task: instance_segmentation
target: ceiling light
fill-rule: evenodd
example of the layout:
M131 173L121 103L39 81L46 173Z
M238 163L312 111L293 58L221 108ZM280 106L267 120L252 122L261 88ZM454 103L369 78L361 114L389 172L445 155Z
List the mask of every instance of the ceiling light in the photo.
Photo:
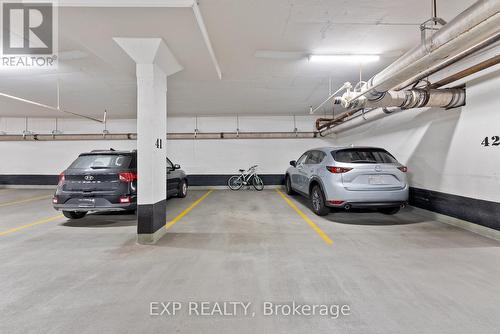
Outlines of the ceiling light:
M321 54L315 55L313 54L308 56L309 62L335 62L344 63L348 62L353 63L365 63L378 61L381 57L378 55L370 55L348 54Z

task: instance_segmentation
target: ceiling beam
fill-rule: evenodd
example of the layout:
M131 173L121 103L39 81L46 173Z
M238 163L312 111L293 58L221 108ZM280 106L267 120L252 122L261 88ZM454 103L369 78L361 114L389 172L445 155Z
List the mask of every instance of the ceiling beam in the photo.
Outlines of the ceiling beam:
M222 74L219 63L217 59L206 27L197 0L191 0L115 0L117 1L109 0L59 0L58 5L60 7L141 7L145 8L152 7L177 8L192 8L197 23L201 32L205 44L207 48L212 62L215 68L219 80L222 80ZM33 0L30 2L43 2L47 0Z
M192 7L195 2L194 0L125 0L58 0L58 7L157 7L188 8ZM30 0L31 3L40 2L48 2L45 0Z
M217 59L209 37L208 32L204 23L204 21L200 11L198 3L194 1L192 6L194 14L205 43L218 76L219 80L223 79L222 78L222 73Z

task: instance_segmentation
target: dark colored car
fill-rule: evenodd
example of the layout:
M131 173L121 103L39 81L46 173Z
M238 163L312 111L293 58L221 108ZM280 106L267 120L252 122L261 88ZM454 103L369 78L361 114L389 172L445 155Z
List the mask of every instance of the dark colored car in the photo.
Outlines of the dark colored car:
M137 206L137 151L117 151L112 150L98 150L81 154L59 177L59 182L53 200L53 205L56 210L62 210L65 217L73 219L83 218L90 211L135 211ZM167 157L167 197L185 197L187 193L188 182L185 173L181 170L179 165L174 165Z

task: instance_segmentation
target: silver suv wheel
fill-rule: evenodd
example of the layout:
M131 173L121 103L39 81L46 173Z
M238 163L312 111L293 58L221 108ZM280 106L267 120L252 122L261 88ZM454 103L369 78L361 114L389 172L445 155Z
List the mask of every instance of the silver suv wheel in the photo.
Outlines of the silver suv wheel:
M312 192L312 204L315 211L319 211L320 209L321 204L320 201L320 195L317 190Z
M312 189L310 197L311 201L311 205L314 212L316 214L320 216L323 216L328 214L330 210L329 209L325 204L325 199L322 190L319 185L314 185Z

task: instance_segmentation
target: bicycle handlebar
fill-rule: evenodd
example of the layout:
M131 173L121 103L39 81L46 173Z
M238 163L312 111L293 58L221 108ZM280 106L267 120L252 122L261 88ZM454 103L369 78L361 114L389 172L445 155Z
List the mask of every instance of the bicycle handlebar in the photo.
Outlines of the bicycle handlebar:
M249 167L247 171L250 171L257 168L259 166L257 165L253 165L255 166L251 166L250 169Z

